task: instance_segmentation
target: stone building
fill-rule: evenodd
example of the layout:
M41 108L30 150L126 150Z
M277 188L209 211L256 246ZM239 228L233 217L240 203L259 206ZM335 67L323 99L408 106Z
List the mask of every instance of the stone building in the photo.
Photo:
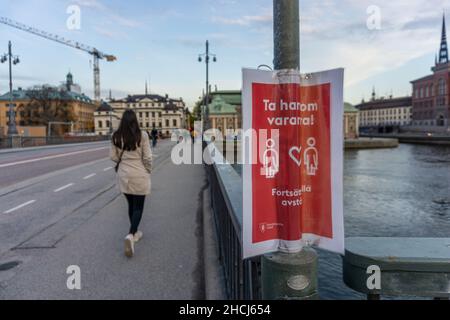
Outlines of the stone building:
M242 128L242 119L240 110L242 106L241 97L241 91L215 91L210 94L210 104L208 105L209 115L209 121L211 128L220 130L225 134L225 130L232 130L234 131Z
M109 102L117 119L121 119L123 114L128 109L135 110L141 129L147 131L151 131L155 127L163 136L170 137L176 130L188 128L188 111L182 98L178 99L171 99L168 95L162 96L161 95L149 94L146 88L146 93L142 95L130 95L125 98L117 100L113 99ZM96 133L99 129L100 121L105 121L100 118L96 119L95 123L96 127ZM95 117L103 117L98 114Z
M372 98L369 102L362 101L362 103L354 107L359 110L359 122L360 132L387 133L408 128L411 124L412 116L412 97L400 97L396 98L392 97L386 98L383 97L377 98L374 90L372 94Z
M345 103L344 106L344 138L347 139L357 139L359 136L359 111L349 103Z
M16 125L20 128L19 133L27 133L31 135L36 134L42 135L42 130L36 130L32 128L35 126L48 126L48 123L42 123L38 125L31 124L26 122L24 111L26 107L30 106L34 94L40 90L50 89L52 95L48 97L48 101L40 101L43 103L63 103L68 105L74 118L72 127L66 126L66 130L73 130L79 133L94 133L94 113L98 106L88 96L69 90L71 88L80 88L73 84L73 76L69 73L66 80L66 84L59 87L55 87L45 86L28 89L19 88L13 91L13 104L15 105ZM7 134L9 119L9 110L10 92L0 96L0 130L5 135ZM60 122L68 121L69 122L73 120L61 118ZM40 113L40 110L35 111Z
M103 101L99 108L95 111L94 115L95 121L95 132L97 135L104 136L110 135L112 133L118 128L120 119L114 111L110 104L104 101Z

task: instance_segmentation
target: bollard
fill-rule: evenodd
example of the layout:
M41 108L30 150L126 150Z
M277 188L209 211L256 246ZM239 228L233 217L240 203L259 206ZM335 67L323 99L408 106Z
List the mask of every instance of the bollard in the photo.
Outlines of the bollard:
M319 298L318 292L317 269L318 260L317 253L312 249L308 248L304 248L301 252L292 254L282 253L278 253L268 254L262 257L261 265L262 271L262 300L315 300Z
M263 300L284 299L301 300L318 299L317 283L318 257L316 252L310 248L303 248L303 250L297 253L274 253L266 255L262 257L262 296ZM300 62L299 13L299 0L274 0L273 4L274 12L274 64L275 70L288 69L295 69L299 70Z

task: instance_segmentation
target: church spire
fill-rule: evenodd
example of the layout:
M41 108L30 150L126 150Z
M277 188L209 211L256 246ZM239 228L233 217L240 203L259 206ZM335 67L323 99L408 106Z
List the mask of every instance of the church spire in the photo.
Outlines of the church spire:
M444 64L449 62L448 51L447 40L446 36L446 32L445 13L443 16L442 32L440 49L439 56L439 64Z
M146 79L145 86L145 95L148 95L148 82Z

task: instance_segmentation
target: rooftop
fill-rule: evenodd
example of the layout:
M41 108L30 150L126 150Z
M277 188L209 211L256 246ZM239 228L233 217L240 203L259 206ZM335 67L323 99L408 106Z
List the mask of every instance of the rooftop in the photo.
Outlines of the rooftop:
M344 109L345 113L357 113L358 111L359 110L352 105L353 104L348 103L344 103Z
M64 90L64 91L60 89L51 87L58 90L53 91L58 93L53 99L66 99L70 101L78 101L93 104L93 102L88 96L74 92ZM21 88L16 89L18 90L13 90L13 100L30 100L30 92L33 90L29 89L24 90ZM8 92L0 96L0 101L10 101L10 93Z
M373 100L372 101L364 102L354 107L360 110L383 109L385 109L403 107L412 106L412 99L411 95L406 97L391 98L385 99L386 98Z
M98 112L109 112L113 111L113 109L107 102L103 101L99 108L95 111Z
M242 103L241 100L241 91L216 91L211 93L211 102L209 105L209 112L211 115L230 114L235 114L237 111L237 107L240 107Z

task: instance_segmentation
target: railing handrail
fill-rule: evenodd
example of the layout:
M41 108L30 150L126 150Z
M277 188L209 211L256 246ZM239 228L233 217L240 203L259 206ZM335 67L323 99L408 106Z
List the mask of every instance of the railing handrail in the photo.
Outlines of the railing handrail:
M242 235L243 213L243 203L242 199L243 193L242 178L231 165L226 160L222 153L214 146L215 152L219 153L219 158L216 154L215 159L224 161L217 161L222 163L213 162L213 166L219 182L220 188L222 193L228 210L231 214L230 217L241 245L242 245Z

